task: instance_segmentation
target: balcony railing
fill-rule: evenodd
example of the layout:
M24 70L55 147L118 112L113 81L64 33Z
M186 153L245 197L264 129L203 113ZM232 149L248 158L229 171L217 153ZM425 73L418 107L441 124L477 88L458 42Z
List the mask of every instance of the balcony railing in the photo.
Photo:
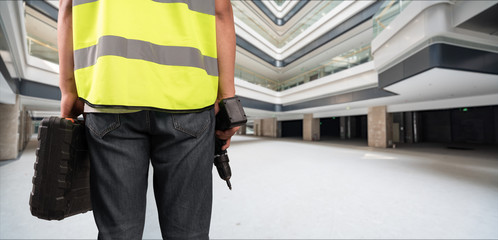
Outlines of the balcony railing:
M392 0L388 1L385 1L379 10L379 11L373 18L373 25L374 37L381 33L394 19L397 16L407 7L412 0Z
M270 89L275 90L278 88L278 81L272 80L270 79L253 72L239 65L235 65L235 77L257 85L265 87Z
M58 53L58 49L55 47L43 42L43 41L30 37L28 37L28 46L29 54L48 61L58 64L59 60Z
M372 60L370 48L370 44L369 44L348 51L331 59L330 61L323 64L311 70L301 74L288 80L281 82L277 91L281 91L304 84L305 83L339 72L364 63Z
M276 91L283 91L303 84L350 68L367 62L372 60L372 58L369 44L350 50L331 59L331 60L312 69L285 81L280 81L272 80L246 69L241 66L237 65L235 71L235 76L241 79L270 89Z

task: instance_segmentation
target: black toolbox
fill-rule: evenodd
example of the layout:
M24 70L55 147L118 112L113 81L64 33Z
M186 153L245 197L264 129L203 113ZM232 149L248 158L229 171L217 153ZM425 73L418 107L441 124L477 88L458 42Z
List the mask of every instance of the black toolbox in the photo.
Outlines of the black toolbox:
M90 165L85 137L84 123L81 121L56 117L43 118L40 125L38 135L38 141L39 145L36 152L36 161L34 166L33 187L30 198L30 207L32 215L42 219L51 220L60 220L73 215L86 212L91 210L90 189L89 177Z

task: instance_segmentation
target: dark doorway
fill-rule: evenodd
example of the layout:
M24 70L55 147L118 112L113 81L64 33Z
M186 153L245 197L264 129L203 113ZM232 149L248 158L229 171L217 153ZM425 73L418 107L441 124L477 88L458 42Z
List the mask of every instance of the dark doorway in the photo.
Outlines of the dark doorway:
M420 131L420 140L424 142L461 143L488 144L498 143L498 106L488 106L486 107L474 107L420 112Z
M367 126L368 122L367 117L366 115L362 115L360 116L351 116L352 120L354 123L355 124L350 127L354 128L354 131L351 131L351 138L358 139L362 139L367 140L368 138L368 128Z
M321 138L334 137L340 138L340 118L338 117L330 117L328 118L321 118L320 121L320 134Z
M282 138L287 137L291 137L302 138L303 134L303 121L301 120L291 120L289 121L283 121L281 122L282 132Z

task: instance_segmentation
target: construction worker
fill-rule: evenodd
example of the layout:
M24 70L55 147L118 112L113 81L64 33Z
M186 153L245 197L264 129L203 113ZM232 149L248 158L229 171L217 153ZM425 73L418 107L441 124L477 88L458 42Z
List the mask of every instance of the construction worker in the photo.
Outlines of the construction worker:
M209 239L212 198L212 172L215 136L227 140L226 149L238 128L214 132L214 122L218 101L235 95L234 81L235 35L231 2L227 0L60 0L58 24L58 35L60 70L61 117L76 117L82 113L86 116L86 131L91 163L91 188L93 211L100 239L142 239L145 217L147 184L150 162L153 167L153 184L162 235L164 239Z

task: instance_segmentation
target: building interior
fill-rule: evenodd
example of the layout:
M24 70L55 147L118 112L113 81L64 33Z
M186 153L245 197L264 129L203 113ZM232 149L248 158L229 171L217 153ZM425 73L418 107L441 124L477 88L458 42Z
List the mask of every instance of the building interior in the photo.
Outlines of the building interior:
M420 1L408 0L339 0L335 1L287 0L232 0L236 34L235 88L248 120L233 139L229 152L234 173L234 191L228 191L215 173L214 201L211 237L223 239L246 238L377 238L381 239L420 238L498 238L498 133L498 1L480 0L473 1L447 0ZM60 100L57 37L58 0L7 0L0 3L0 238L94 238L97 232L90 212L59 222L46 222L30 215L28 201L35 159L37 129L43 117L60 115ZM161 238L153 207L148 212L144 238ZM153 194L150 192L148 206L154 206Z

